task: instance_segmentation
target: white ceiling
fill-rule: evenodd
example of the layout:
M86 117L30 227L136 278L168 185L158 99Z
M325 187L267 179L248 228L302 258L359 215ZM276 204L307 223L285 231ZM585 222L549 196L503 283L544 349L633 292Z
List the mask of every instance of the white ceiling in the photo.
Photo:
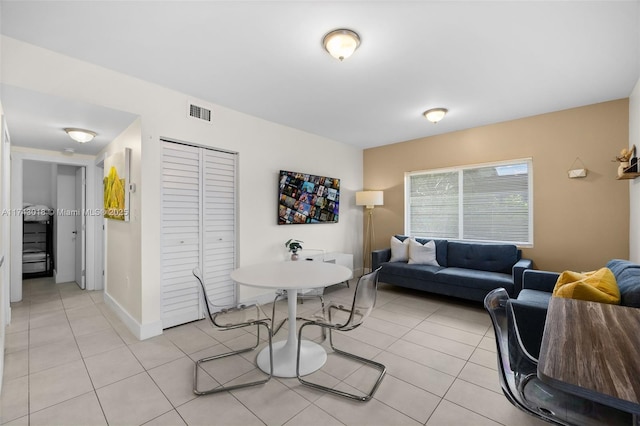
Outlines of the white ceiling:
M640 1L416 1L212 1L1 1L0 29L2 34L181 91L196 98L363 148L393 143L557 110L628 97L640 75ZM65 110L61 102L50 108L33 108L33 116L20 91L4 88L0 94L12 135L12 144L28 146L46 136L42 133L30 135L31 120L46 122L48 112L59 114ZM353 56L341 63L328 55L320 45L324 33L343 26L359 33L363 42ZM451 112L435 126L420 115L431 107L446 107ZM96 130L89 118L91 111L87 105L87 126ZM13 108L22 103L21 118Z
M135 115L128 113L90 104L65 99L11 86L0 84L0 92L12 143L18 146L57 151L72 149L76 154L95 155L103 149L136 119ZM89 129L97 133L95 139L89 143L81 144L74 141L62 130L68 127Z

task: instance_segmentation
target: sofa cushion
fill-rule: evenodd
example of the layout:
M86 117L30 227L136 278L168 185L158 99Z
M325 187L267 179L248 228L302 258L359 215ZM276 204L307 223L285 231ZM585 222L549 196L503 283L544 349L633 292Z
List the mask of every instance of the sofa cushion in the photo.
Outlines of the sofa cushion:
M435 266L439 266L436 260L436 249L435 242L431 240L424 244L417 241L413 239L408 239L409 243L409 255L408 264L423 264Z
M448 248L447 265L450 266L475 270L511 274L513 265L519 260L519 254L516 246L509 244L486 244L476 243L448 242Z
M443 268L439 266L416 264L408 264L404 262L388 262L382 264L383 268L381 272L386 276L394 275L400 277L418 279L426 281L434 281L435 273Z
M592 272L581 273L570 271L563 271L558 278L552 296L592 301L601 303L620 304L620 292L614 275L610 269L605 267Z
M409 257L409 244L411 240L410 238L400 239L393 235L390 240L391 255L390 262L407 262Z
M424 244L432 240L435 242L436 248L436 260L439 265L443 267L448 266L447 262L448 250L448 241L441 239L432 239L415 237L414 239L422 244ZM401 235L397 235L394 237L401 241L403 241L409 237Z
M435 275L435 279L437 282L459 286L468 287L472 287L489 291L500 287L505 288L510 295L512 295L514 287L511 274L505 274L497 272L492 272L453 267L449 267L438 270Z
M607 267L612 271L616 279L620 293L622 305L633 307L640 308L640 265L626 260L618 259L612 259L607 263Z

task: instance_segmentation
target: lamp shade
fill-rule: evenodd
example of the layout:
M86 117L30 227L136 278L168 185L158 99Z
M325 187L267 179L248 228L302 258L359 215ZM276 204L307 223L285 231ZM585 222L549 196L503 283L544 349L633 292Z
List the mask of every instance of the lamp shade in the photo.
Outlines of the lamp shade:
M383 191L361 191L356 193L356 205L361 206L365 206L368 208L372 208L377 205L383 205Z

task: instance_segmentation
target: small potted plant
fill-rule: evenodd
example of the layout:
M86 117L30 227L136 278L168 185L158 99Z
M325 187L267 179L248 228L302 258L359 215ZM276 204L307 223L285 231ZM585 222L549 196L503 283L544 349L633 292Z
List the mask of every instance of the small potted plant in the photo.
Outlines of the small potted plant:
M292 254L291 255L291 260L297 260L298 256L297 252L303 248L301 243L303 243L304 242L299 240L293 239L289 239L285 244L285 245Z

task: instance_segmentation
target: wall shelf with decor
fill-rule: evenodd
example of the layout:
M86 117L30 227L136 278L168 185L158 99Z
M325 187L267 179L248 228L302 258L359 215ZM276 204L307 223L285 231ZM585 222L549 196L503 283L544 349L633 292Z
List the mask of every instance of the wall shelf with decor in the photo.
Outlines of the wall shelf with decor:
M616 157L614 161L620 162L619 163L617 175L617 180L623 180L634 179L640 176L638 165L638 161L636 155L636 148L634 144L630 150L625 148L621 151L620 155Z
M640 176L640 173L634 172L624 172L623 174L616 177L617 180L623 180L634 179Z

